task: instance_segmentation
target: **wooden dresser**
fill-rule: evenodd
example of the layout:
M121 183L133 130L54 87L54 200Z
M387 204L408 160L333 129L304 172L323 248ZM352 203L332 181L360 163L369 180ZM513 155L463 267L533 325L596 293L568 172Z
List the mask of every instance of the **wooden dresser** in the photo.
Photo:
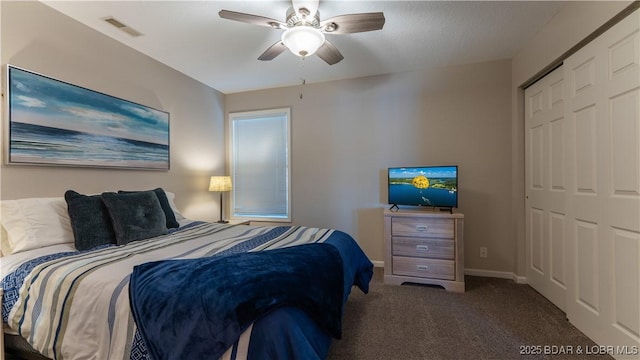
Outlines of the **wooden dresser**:
M464 215L460 213L454 213L425 210L411 210L401 209L396 211L384 210L385 249L385 268L384 283L399 285L406 282L438 285L444 287L447 291L465 292L464 277L463 226Z

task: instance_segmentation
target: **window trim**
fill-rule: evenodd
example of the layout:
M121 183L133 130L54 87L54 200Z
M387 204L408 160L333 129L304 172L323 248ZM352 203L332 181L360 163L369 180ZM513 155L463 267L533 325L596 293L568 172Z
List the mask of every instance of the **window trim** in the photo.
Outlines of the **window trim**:
M228 197L228 213L231 220L241 220L273 222L291 222L292 217L291 212L291 163L291 107L276 108L250 111L229 112L227 117L228 135L229 173L232 179L233 188ZM286 181L287 185L286 194L286 207L287 217L259 216L248 216L236 215L233 210L235 205L235 195L236 187L234 153L234 121L240 121L243 119L253 119L262 117L277 116L286 116Z

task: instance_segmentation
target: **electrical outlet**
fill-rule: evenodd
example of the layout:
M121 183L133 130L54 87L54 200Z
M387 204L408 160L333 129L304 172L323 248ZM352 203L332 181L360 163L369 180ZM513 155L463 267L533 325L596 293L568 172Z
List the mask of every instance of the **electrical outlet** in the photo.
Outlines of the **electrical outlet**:
M488 256L488 248L486 247L480 247L480 257L483 258L487 258Z

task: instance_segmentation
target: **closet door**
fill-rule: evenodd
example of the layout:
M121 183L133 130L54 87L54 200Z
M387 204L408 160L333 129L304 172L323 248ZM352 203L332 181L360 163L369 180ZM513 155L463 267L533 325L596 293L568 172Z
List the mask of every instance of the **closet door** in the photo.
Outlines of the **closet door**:
M611 354L617 358L639 358L631 346L640 346L640 68L640 11L636 11L565 61L564 72L566 94L565 105L568 135L567 192L566 203L568 230L569 269L566 313L573 324L600 345L613 346Z
M561 66L525 90L525 122L526 136L525 140L526 172L525 186L526 190L526 242L527 246L526 257L527 280L530 285L561 309L565 310L566 296L566 237L567 229L565 203L566 199L566 152L565 148L566 128L565 118L563 70Z

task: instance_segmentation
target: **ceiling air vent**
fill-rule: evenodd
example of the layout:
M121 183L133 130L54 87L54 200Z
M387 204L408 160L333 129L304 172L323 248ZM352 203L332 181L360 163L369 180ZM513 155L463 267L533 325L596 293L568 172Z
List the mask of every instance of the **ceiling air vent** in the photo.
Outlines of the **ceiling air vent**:
M126 25L112 17L109 17L102 19L106 22L126 33L134 37L137 37L143 35L143 34L132 28Z

